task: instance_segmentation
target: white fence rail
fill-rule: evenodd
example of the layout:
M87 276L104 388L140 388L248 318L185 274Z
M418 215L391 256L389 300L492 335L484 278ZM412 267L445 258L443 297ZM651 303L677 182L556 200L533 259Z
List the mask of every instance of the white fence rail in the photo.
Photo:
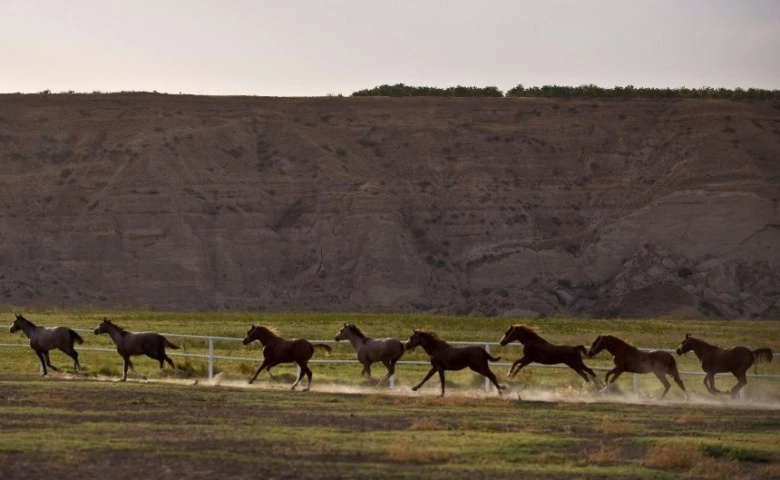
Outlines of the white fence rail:
M242 342L243 338L212 336L206 336L166 333L160 333L168 338L192 339L206 342L208 346L208 354L166 352L171 356L204 360L208 361L208 380L214 379L215 362L219 360L225 361L258 362L261 358L255 357L244 357L220 355L215 354L214 346L216 341L231 342ZM451 341L447 343L458 345L470 345L483 346L489 353L491 346L500 346L498 342ZM355 359L313 359L308 363L318 363L322 364L331 363L356 363ZM78 352L116 352L115 348L79 347ZM553 368L566 369L570 367L562 365L545 365L534 363L524 368ZM402 360L396 364L419 365L430 365L428 361ZM638 395L640 387L640 374L633 374L634 394ZM763 378L780 380L780 375L753 374L747 377L752 378ZM0 343L0 347L30 347L25 343ZM703 371L680 371L680 375L705 376ZM313 343L338 344L335 340L309 340ZM490 364L497 366L511 366L513 362L497 362ZM73 330L82 333L93 333L92 329L82 329L74 328ZM607 371L611 368L601 367L590 367L595 371ZM491 385L489 379L485 378L485 390L489 392ZM643 350L660 350L675 353L674 349L649 349L639 347ZM511 343L506 346L523 347L518 343ZM390 388L394 387L394 376L390 378ZM718 376L729 376L732 374L718 374ZM744 389L739 393L744 396ZM6 332L10 325L5 328ZM774 357L778 354L773 352Z

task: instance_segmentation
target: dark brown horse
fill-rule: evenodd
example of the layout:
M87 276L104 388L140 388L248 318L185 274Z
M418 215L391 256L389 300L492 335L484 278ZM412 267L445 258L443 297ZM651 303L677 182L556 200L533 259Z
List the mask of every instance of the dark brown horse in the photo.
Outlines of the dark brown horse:
M614 383L623 372L643 374L652 372L661 382L665 388L660 398L664 398L670 388L670 383L666 378L666 374L670 375L683 391L687 400L688 396L678 371L674 357L668 352L659 350L646 352L632 346L620 339L610 335L599 335L594 341L587 353L588 359L605 349L613 356L615 368L607 372L605 376L605 384ZM612 374L612 383L609 379Z
M594 371L585 365L582 360L582 356L587 354L587 349L582 345L573 346L565 345L558 345L550 343L543 338L532 329L524 325L515 324L508 328L499 344L503 346L514 341L520 342L523 346L523 356L514 362L507 375L508 378L514 378L521 369L529 364L534 362L546 365L564 364L571 368L587 382L592 380L598 384L598 379Z
M387 373L378 381L377 386L381 385L384 381L390 378L394 373L396 363L403 355L405 351L403 343L395 338L391 338L375 339L365 336L361 330L353 324L345 324L335 337L335 341L348 340L355 351L358 360L363 366L362 374L369 380L373 380L371 373L371 366L373 363L380 362L387 368Z
M304 339L285 340L265 326L258 326L252 325L243 341L244 346L257 339L263 346L263 362L249 382L251 385L262 370L268 368L270 373L270 368L282 363L296 363L300 368L300 374L290 389L295 389L305 374L309 383L303 390L307 391L311 388L312 372L306 365L313 355L315 348L321 348L330 353L331 347L324 344L313 344Z
M19 314L16 314L16 318L13 324L10 328L10 333L14 333L21 329L29 339L29 345L33 349L40 360L44 376L48 375L47 366L56 372L60 370L51 364L49 356L49 351L56 348L63 352L74 360L74 371L78 372L80 365L78 358L78 354L74 348L74 342L83 343L83 339L78 333L71 329L63 326L46 328L37 326Z
M151 358L159 361L160 369L162 373L165 361L175 370L176 368L172 360L166 353L166 347L174 349L180 348L173 344L162 335L158 333L150 332L133 333L125 330L121 327L104 318L100 325L94 330L94 334L97 335L105 333L109 335L115 344L118 352L124 361L123 370L123 377L120 381L126 381L128 368L135 370L130 358L132 356L145 355Z
M441 384L441 394L443 398L445 391L445 370L457 371L468 367L472 370L488 378L496 387L500 396L505 387L499 384L494 373L489 368L488 361L499 361L500 357L493 358L482 346L453 347L443 340L433 331L415 329L405 345L406 349L412 349L418 346L422 347L430 357L432 368L421 382L411 389L416 392L434 373L438 372Z
M773 358L773 352L767 348L752 350L743 346L725 349L709 344L702 340L686 334L685 338L675 352L680 356L692 350L701 362L702 369L706 374L703 382L708 391L712 394L729 393L716 389L714 382L715 373L731 373L737 378L738 382L729 392L733 398L747 383L746 372L754 363L771 362Z

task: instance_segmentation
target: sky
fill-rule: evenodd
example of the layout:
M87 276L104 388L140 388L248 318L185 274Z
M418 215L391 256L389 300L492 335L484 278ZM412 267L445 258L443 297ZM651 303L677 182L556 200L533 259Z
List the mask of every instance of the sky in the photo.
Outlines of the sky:
M780 88L780 0L448 0L220 0L0 0L0 93L52 91L141 91L217 95L296 96L348 95L355 91L383 84L403 83L418 86L495 86L504 91L521 84L525 86L595 84L601 86L671 87Z

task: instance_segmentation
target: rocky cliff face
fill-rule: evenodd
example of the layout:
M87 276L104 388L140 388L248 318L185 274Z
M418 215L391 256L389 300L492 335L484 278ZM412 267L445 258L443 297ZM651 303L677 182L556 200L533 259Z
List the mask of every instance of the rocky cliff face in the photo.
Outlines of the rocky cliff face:
M411 310L527 316L558 315L780 318L780 106L770 102L518 99L314 98L195 97L142 94L108 95L0 95L0 302L15 306L140 306L171 309L252 309Z

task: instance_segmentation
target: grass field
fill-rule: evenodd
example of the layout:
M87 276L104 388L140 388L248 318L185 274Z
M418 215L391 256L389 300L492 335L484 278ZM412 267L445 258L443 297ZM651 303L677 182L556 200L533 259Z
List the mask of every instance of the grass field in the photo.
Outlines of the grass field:
M0 478L106 478L394 478L780 478L780 448L776 439L780 423L780 384L775 380L749 378L745 400L706 395L699 376L683 377L693 399L686 403L674 385L666 402L653 400L662 390L655 378L642 377L640 395L603 395L586 385L570 370L530 367L509 384L513 390L500 399L494 390L485 393L482 378L468 372L448 374L448 396L441 400L436 377L416 394L409 390L428 371L424 365L399 365L396 389L377 389L360 378L358 363L315 364L312 392L289 392L295 373L292 367L277 367L274 381L263 374L251 388L246 382L263 357L259 345L242 346L239 342L217 342L216 353L256 359L217 362L218 379L207 381L204 360L173 357L182 371L160 375L154 360L138 358L135 365L149 380L131 376L127 383L118 383L122 360L115 352L84 352L84 348L113 348L108 337L83 334L86 342L79 347L85 374L72 375L70 359L60 352L52 353L52 362L67 371L42 379L34 353L27 347L0 347ZM393 336L405 340L414 328L435 328L445 340L496 342L512 322L529 324L554 343L589 344L599 333L611 333L644 348L675 348L687 332L724 347L738 344L779 350L778 324L770 322L684 321L528 320L407 315L272 313L167 313L139 311L111 312L108 316L131 331L153 330L166 333L242 337L252 323L270 325L286 338L332 339L344 322L356 323L371 337ZM37 325L94 329L106 313L40 311L23 313ZM173 338L188 353L203 353L205 342ZM5 332L0 334L0 344L26 345L23 335ZM490 349L510 362L521 355L517 346ZM338 345L330 359L355 358L348 344ZM699 371L694 356L677 357L683 370ZM606 353L585 362L597 368L612 364ZM778 360L759 369L762 374L779 375ZM633 379L627 374L619 383L621 390L632 390ZM11 325L14 312L0 313L0 325ZM717 377L723 389L735 383L732 377ZM418 350L404 358L425 361L424 353ZM503 383L506 366L493 366Z

